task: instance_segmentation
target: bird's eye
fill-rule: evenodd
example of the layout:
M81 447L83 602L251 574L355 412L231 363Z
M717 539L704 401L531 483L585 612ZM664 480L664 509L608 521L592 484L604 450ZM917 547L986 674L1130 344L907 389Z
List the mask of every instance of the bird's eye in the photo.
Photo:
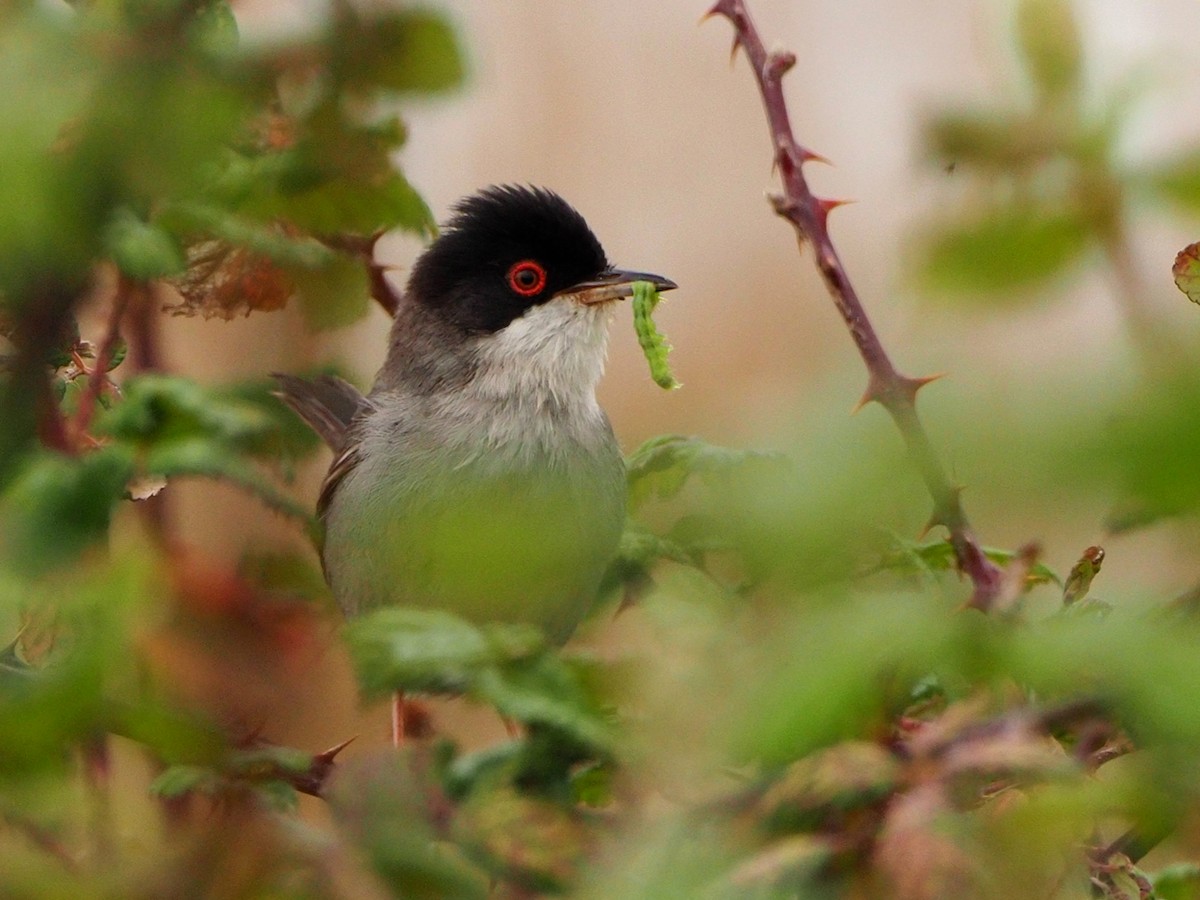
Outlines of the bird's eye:
M525 260L512 265L507 274L507 283L512 290L521 296L530 297L539 293L544 289L547 279L546 270L538 263L532 260Z

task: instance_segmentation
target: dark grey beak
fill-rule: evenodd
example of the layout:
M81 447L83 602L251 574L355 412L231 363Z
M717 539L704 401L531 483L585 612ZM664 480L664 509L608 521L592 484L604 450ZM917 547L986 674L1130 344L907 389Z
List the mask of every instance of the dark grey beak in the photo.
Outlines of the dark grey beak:
M589 305L627 298L633 294L633 282L646 281L653 283L659 292L675 289L678 284L657 274L616 269L608 269L596 278L572 286L556 293L554 297L566 297L585 305Z

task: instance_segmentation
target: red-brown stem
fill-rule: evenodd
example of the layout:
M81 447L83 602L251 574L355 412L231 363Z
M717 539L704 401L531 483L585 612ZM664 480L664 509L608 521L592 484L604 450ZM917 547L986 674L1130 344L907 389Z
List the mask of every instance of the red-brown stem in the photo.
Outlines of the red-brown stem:
M97 350L93 370L89 373L86 387L80 398L73 424L73 431L76 442L80 442L90 426L100 396L108 382L107 374L120 333L121 322L129 305L132 293L138 293L140 298L145 286L129 280L122 276L115 294L105 333Z
M785 51L767 52L742 0L719 0L708 14L727 17L735 29L735 49L741 46L750 61L763 102L784 194L771 198L776 213L793 224L801 244L811 242L819 270L868 370L868 385L862 402L879 401L893 418L935 504L930 524L945 526L960 569L970 578L974 589L969 605L984 610L989 609L1002 584L1002 571L984 555L972 531L959 498L959 489L950 482L917 413L915 402L917 391L930 380L905 376L896 369L885 350L841 262L827 228L827 214L838 204L814 197L801 170L805 162L821 158L796 142L782 89L782 76L795 64L795 56Z
M126 314L126 322L128 334L128 368L134 374L164 371L165 365L161 343L159 316L161 284L150 284L135 297ZM172 504L170 491L162 491L152 496L136 502L135 507L143 522L148 534L162 545L170 545L172 538Z

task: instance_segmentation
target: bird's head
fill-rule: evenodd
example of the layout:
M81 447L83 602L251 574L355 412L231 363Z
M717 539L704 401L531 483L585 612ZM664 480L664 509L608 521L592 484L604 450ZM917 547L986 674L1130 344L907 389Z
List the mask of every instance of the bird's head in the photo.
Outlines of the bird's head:
M657 275L615 269L609 263L601 245L581 215L558 195L545 189L514 186L492 186L460 201L441 234L418 260L409 279L408 295L445 321L468 334L495 334L539 307L554 304L570 308L600 308L632 294L633 281L652 280L661 291L675 288L674 282Z
M634 281L651 281L662 291L676 288L674 282L657 275L614 268L584 218L556 193L540 188L492 186L461 201L440 235L414 264L406 294L407 300L447 326L450 340L471 348L476 387L488 395L568 405L579 400L594 406L593 390L602 372L612 302L632 295Z

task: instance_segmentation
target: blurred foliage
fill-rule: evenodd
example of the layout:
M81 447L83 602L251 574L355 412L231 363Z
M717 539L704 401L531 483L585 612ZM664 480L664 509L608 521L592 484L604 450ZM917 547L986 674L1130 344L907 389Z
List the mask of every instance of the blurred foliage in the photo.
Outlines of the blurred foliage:
M1001 100L932 114L924 126L929 159L951 174L966 202L952 204L925 228L917 256L918 283L924 290L959 299L1009 306L1048 295L1035 291L1059 284L1091 257L1103 258L1110 267L1128 269L1127 236L1134 209L1168 207L1193 215L1200 211L1200 148L1190 146L1165 159L1127 161L1122 152L1127 132L1137 120L1135 102L1145 92L1130 85L1098 86L1087 84L1086 50L1071 0L1016 0L1014 34L1021 80L998 91ZM1127 303L1144 304L1142 297L1129 296Z
M895 455L875 445L847 448L814 435L797 455L724 448L677 434L651 439L627 458L630 521L589 626L625 635L602 654L554 647L532 627L468 622L439 611L384 608L342 629L363 697L448 693L492 709L510 727L507 741L467 750L423 720L402 749L356 751L279 746L270 739L280 705L301 703L330 626L327 592L312 556L252 547L234 563L207 562L174 541L160 503L182 477L230 482L311 530L309 508L292 500L285 483L318 441L260 382L212 386L172 373L130 370L146 353L128 319L160 311L225 318L297 304L314 328L349 322L369 303L372 239L385 228L430 233L429 211L390 158L405 136L394 99L453 88L465 70L452 29L431 12L334 3L320 25L302 36L245 47L224 2L101 0L68 8L17 2L0 9L0 333L4 335L0 501L0 897L510 897L683 898L1200 897L1195 824L1200 804L1200 599L1115 596L1105 588L1102 547L1088 547L1062 581L1032 546L984 551L1006 574L1004 614L973 611L945 539L898 537ZM1014 32L1027 90L1007 106L937 117L930 144L969 175L983 201L932 227L925 283L1007 296L1064 272L1098 247L1120 266L1135 197L1200 210L1200 154L1126 170L1113 153L1128 107L1089 99L1085 46L1066 0L1018 0ZM1027 435L974 410L971 425L996 458L1018 442L1031 490L1111 500L1113 529L1196 515L1200 391L1186 355L1077 405L1048 386ZM91 284L110 318L86 341L74 316Z

